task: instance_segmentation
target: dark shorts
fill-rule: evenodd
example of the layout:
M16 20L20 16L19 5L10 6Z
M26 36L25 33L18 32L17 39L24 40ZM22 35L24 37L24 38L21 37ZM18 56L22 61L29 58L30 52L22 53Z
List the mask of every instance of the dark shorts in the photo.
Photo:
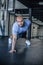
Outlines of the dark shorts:
M24 32L19 34L18 33L18 38L26 38L26 32Z

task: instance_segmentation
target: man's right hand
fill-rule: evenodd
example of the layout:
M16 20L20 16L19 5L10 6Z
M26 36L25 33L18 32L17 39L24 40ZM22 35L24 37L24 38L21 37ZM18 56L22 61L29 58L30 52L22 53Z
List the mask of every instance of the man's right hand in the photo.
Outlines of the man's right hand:
M17 52L16 51L16 50L10 50L9 53Z

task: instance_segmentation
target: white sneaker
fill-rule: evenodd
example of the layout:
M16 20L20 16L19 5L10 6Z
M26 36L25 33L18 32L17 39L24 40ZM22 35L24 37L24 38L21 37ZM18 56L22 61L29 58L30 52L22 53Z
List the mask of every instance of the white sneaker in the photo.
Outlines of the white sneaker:
M12 42L11 38L8 39L9 46L10 46Z
M27 39L25 43L29 46L30 45L30 41L28 40Z

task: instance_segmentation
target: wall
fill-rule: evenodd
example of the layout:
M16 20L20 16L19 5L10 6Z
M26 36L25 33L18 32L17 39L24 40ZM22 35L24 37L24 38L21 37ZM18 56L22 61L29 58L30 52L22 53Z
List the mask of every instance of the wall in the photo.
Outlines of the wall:
M32 23L31 30L31 37L35 37L38 36L38 25L34 23Z
M43 39L43 26L40 26L38 31L38 35L40 39Z
M14 20L14 15L10 15L10 19L9 26L9 32L8 30L10 36L12 33L12 27Z

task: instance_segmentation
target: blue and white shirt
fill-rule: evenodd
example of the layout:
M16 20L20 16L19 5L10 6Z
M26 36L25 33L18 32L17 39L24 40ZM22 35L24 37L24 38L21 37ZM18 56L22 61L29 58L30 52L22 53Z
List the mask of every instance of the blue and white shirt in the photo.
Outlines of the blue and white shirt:
M22 27L19 26L16 20L15 23L13 25L12 30L12 34L17 35L19 34L27 31L29 26L30 26L31 23L29 19L25 19L24 22L24 26Z

